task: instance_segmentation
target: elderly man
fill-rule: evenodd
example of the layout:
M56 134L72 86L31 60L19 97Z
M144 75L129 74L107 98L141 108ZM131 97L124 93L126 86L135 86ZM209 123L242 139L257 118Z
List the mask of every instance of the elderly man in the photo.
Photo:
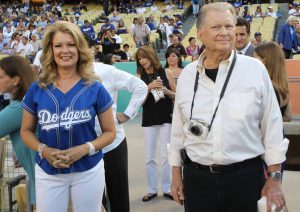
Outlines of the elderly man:
M178 81L174 108L169 156L169 162L172 167L172 183L171 190L175 201L184 205L187 212L209 211L252 212L257 210L257 201L261 198L261 194L267 197L268 209L273 202L279 210L286 204L281 187L281 164L284 160L288 142L283 141L282 125L282 117L268 73L263 64L256 59L237 54L234 51L236 19L234 9L230 4L221 2L204 5L201 9L197 24L199 38L205 46L205 50L198 60L185 67ZM268 176L266 180L262 164L262 158L266 161Z
M297 18L294 16L289 16L287 20L287 23L281 26L279 33L278 40L279 45L281 46L284 52L285 56L286 59L290 59L292 56L292 52L293 48L296 52L297 51L300 44L297 38L295 28L298 22L297 23Z
M140 46L147 45L147 44L150 40L150 30L147 24L145 24L142 16L139 16L137 19L137 24L135 26L133 33L133 37L135 44L136 42L136 47L139 48Z
M251 44L250 39L250 23L245 19L241 17L239 17L238 19L237 17L236 32L236 38L235 47L239 54L242 54L248 56L253 56L254 50L254 46Z

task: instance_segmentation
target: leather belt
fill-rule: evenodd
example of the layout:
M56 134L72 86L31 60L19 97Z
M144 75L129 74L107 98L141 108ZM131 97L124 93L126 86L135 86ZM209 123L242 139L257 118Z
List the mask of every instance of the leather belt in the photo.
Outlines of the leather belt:
M245 167L251 164L259 163L261 160L260 156L254 158L245 160L245 161L235 163L227 165L219 165L215 164L209 165L204 165L191 161L188 163L186 164L189 164L197 168L198 169L207 170L211 172L212 173L222 173L226 172L240 169Z

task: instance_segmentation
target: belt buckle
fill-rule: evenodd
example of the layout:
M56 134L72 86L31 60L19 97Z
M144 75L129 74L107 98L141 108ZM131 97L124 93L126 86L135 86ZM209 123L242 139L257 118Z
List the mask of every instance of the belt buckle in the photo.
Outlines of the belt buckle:
M214 167L218 167L218 165L212 164L214 165L210 165L209 168L210 172L216 174L221 172L218 171L214 171Z

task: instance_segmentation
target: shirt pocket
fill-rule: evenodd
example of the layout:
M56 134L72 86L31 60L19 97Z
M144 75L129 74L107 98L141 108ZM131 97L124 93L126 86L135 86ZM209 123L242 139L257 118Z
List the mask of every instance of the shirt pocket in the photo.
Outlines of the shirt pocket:
M236 119L241 120L245 120L250 114L250 116L253 115L254 111L254 101L255 103L254 95L250 93L237 93L235 94L231 94L229 97L229 102L230 100L229 106L229 110L230 116Z

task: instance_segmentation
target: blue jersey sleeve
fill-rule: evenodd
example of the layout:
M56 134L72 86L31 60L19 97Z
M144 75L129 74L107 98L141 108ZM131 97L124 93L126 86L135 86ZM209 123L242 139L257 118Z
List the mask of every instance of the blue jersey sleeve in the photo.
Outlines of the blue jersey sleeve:
M101 83L97 82L98 83L99 83L97 95L96 106L95 111L96 109L97 114L99 114L105 112L108 108L112 106L114 102L109 94L106 90Z
M34 102L34 97L35 93L39 87L37 83L38 82L33 82L27 91L25 95L21 104L24 109L33 115L36 115L37 113L37 105L35 101Z

